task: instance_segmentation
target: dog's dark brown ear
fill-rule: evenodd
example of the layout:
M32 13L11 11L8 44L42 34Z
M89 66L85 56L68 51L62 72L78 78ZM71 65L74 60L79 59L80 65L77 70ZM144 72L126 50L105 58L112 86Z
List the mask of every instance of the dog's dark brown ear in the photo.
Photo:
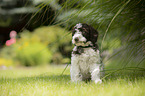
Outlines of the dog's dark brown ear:
M93 44L94 46L96 44L98 37L98 31L93 28L94 27L89 26L90 38L90 40Z
M92 42L95 47L98 37L98 31L94 29L94 28L89 25L85 23L81 24L83 25L83 27L86 31L84 32L89 32L88 36L89 35L88 37L87 35L87 40Z

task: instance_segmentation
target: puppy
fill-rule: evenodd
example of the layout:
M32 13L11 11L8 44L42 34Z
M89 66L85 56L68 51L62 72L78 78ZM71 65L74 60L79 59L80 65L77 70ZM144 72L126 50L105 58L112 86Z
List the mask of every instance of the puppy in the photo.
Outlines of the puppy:
M97 43L98 34L97 30L96 30L89 25L82 23L84 24L80 23L78 25L77 23L72 32L72 43L75 45L72 52L71 61L71 70L70 68L71 80L72 82L76 82L90 80L94 81L96 83L102 83L101 77L104 75L103 69L103 65L101 60L99 51Z

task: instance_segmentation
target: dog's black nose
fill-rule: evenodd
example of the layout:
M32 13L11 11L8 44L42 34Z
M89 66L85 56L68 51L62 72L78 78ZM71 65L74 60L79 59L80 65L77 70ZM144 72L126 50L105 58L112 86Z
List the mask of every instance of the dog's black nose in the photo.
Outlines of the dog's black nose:
M79 42L79 38L77 36L74 40L77 42L78 40Z

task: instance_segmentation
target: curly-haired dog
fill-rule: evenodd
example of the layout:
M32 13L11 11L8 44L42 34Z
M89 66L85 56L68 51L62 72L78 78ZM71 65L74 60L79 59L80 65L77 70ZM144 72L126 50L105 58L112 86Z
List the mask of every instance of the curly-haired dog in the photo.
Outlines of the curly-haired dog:
M72 35L72 42L75 46L72 52L71 63L71 71L70 69L71 77L71 81L74 82L89 80L91 80L90 79L96 83L102 83L101 76L104 74L103 69L103 65L100 56L97 43L98 34L97 30L96 30L89 25L80 23L78 25L77 23L73 30Z

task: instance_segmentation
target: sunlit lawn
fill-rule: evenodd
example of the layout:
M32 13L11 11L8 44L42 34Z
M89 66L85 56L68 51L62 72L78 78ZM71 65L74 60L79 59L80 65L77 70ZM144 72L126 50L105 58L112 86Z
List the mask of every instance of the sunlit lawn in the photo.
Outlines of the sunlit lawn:
M48 66L46 67L42 67L22 68L16 68L4 70L0 70L0 96L145 96L145 75L143 71L137 72L139 71L130 72L132 71L127 71L122 73L118 72L119 73L114 73L103 80L103 84L97 85L91 82L87 83L84 82L76 84L70 82L69 69L68 67L66 71L65 72L61 77L61 74L65 66Z

